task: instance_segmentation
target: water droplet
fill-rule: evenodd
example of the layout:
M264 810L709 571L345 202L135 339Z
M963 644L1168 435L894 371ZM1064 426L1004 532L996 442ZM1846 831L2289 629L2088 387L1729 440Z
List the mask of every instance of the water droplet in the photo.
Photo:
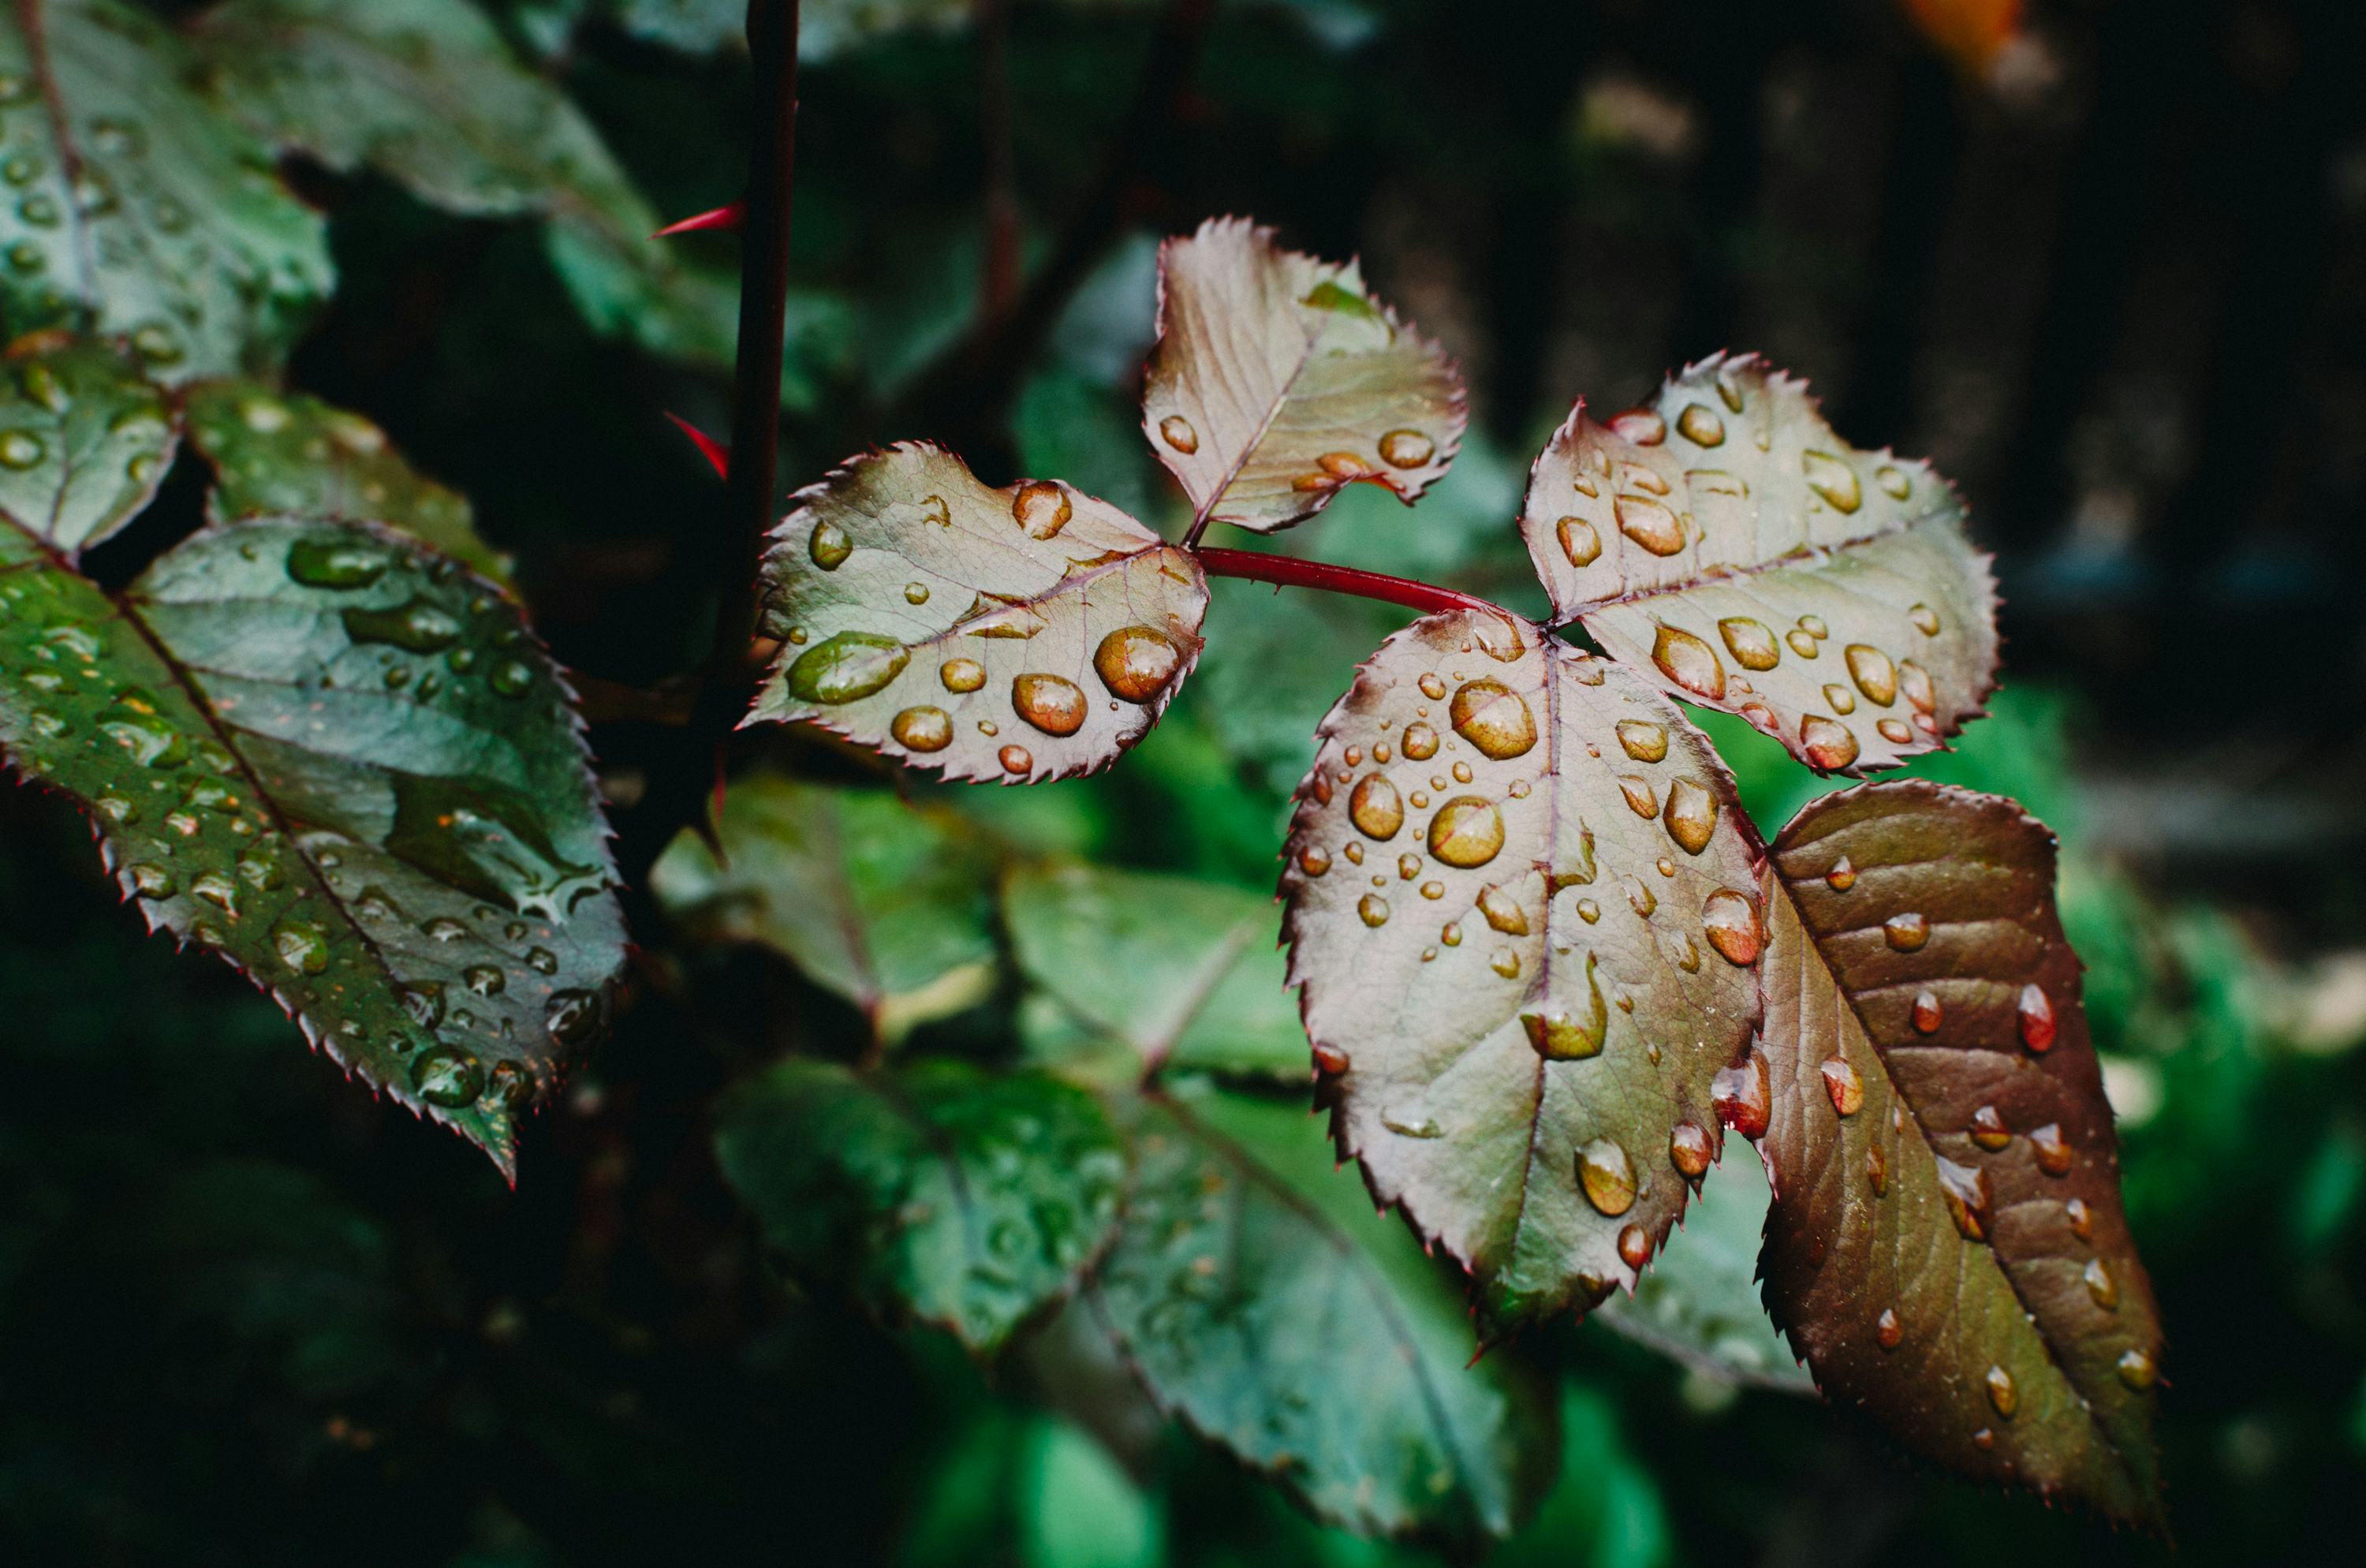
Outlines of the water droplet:
M438 916L424 921L421 927L422 933L440 943L447 943L460 939L468 935L468 928L460 920L445 916Z
M1865 1161L1865 1170L1868 1182L1876 1197L1886 1195L1888 1171L1887 1156L1878 1143L1868 1145Z
M316 976L324 972L329 965L330 951L325 935L319 928L300 920L287 918L276 924L270 932L275 951L284 965L300 974Z
M1937 1174L1944 1199L1955 1227L1967 1240L1985 1241L1989 1218L1990 1196L1987 1172L1934 1155Z
M1648 919L1657 908L1657 897L1637 877L1630 874L1623 878L1628 900L1639 916Z
M835 570L850 558L853 547L850 536L843 527L832 521L823 520L816 525L809 538L808 554L814 564L824 571Z
M1410 853L1401 855L1398 864L1401 880L1411 881L1419 874L1423 864L1419 856Z
M2089 1260L2083 1270L2082 1279L2092 1300L2099 1308L2107 1311L2116 1311L2120 1298L2118 1285L2102 1258Z
M558 967L558 960L556 954L546 949L536 946L529 949L525 955L526 962L535 972L546 976L555 975Z
M483 1071L475 1058L455 1048L440 1045L422 1054L411 1066L412 1081L420 1099L432 1105L451 1110L471 1104L480 1097L484 1084Z
M1022 484L1015 491L1011 507L1014 519L1028 537L1047 541L1060 533L1073 516L1073 505L1064 487L1052 481L1035 480Z
M1178 452L1189 455L1196 452L1199 445L1197 434L1190 423L1180 414L1171 414L1162 419L1158 426L1161 437L1170 447Z
M1815 638L1805 631L1795 628L1786 634L1785 639L1794 651L1804 659L1812 660L1819 656L1820 648Z
M1720 889L1708 897L1703 907L1704 933L1710 945L1727 961L1740 967L1755 963L1763 946L1763 937L1753 904L1747 895L1731 889Z
M25 431L9 431L0 434L0 466L17 470L28 469L40 462L46 454L46 445L37 436Z
M1820 1070L1829 1096L1837 1112L1843 1117L1853 1115L1862 1107L1864 1097L1862 1081L1854 1067L1842 1057L1835 1056L1822 1061Z
M1846 892L1853 886L1856 881L1857 874L1847 855L1842 855L1834 863L1824 878L1828 886L1835 892Z
M868 697L885 688L902 672L910 655L907 648L891 638L861 631L843 631L803 651L788 669L787 684L792 694L803 701L836 705Z
M1992 1365L1985 1375L1985 1385L1989 1402L2000 1416L2010 1419L2014 1414L2018 1405L2017 1389L2011 1374L2001 1366Z
M1683 1177L1696 1187L1713 1162L1714 1153L1710 1138L1704 1129L1688 1121L1678 1122L1672 1133L1670 1145L1670 1160Z
M1329 854L1319 846L1309 844L1301 850L1297 858L1298 863L1303 874L1311 877L1318 877L1327 873L1332 862Z
M1033 760L1028 749L1019 745L1004 745L997 753L998 763L1008 774L1023 774L1030 773L1033 766Z
M1012 700L1019 716L1041 732L1060 738L1074 735L1083 727L1088 712L1088 701L1080 687L1063 677L1045 673L1026 673L1013 679Z
M1903 1335L1902 1322L1895 1310L1886 1308L1877 1318L1876 1327L1877 1344L1885 1350L1894 1350L1902 1340Z
M1521 970L1521 964L1518 955L1508 947L1497 949L1490 957L1490 967L1502 977L1509 979L1517 977Z
M1617 1247L1620 1257L1629 1269L1639 1271L1649 1261L1651 1251L1651 1237L1641 1225L1628 1224L1621 1229L1617 1238Z
M1775 668L1780 659L1780 649L1773 632L1761 622L1751 617L1722 618L1718 624L1722 639L1738 663L1749 670L1762 671Z
M1917 630L1926 637L1935 637L1940 629L1940 620L1934 610L1925 604L1917 604L1910 609L1909 619Z
M1920 665L1910 660L1898 664L1898 671L1899 689L1912 707L1920 714L1931 714L1934 709L1935 697L1930 676Z
M494 965L471 965L463 971L462 979L468 989L480 997L489 997L500 994L505 989L506 976L501 969Z
M1673 783L1667 799L1663 819L1667 832L1686 853L1697 855L1709 844L1718 816L1718 805L1704 784L1688 776L1680 776Z
M1365 858L1360 842L1350 841L1343 852L1346 859L1353 864L1360 865Z
M1549 1060L1587 1059L1602 1052L1606 1035L1607 1010L1597 980L1595 957L1589 952L1583 968L1585 998L1576 1014L1558 1009L1547 1013L1523 1013L1519 1020L1532 1047L1539 1056Z
M369 586L382 577L393 558L379 548L334 538L303 537L293 543L287 555L286 569L291 580L307 586L332 589L353 589Z
M1635 408L1613 415L1606 423L1607 427L1618 436L1636 445L1648 446L1660 445L1665 439L1666 428L1663 417L1650 409Z
M1771 1115L1771 1081L1766 1058L1753 1044L1740 1063L1718 1070L1712 1081L1712 1105L1720 1121L1728 1127L1748 1139L1757 1140L1766 1133Z
M1377 928L1384 924L1390 917L1390 907L1386 900L1376 894L1365 894L1358 902L1358 914L1364 923L1370 928Z
M1723 443L1726 434L1723 421L1715 412L1697 402L1687 406L1678 417L1677 427L1679 432L1695 444L1706 447L1716 447Z
M1489 759L1506 760L1524 754L1535 745L1537 734L1533 716L1524 699L1497 681L1482 678L1464 683L1456 691L1448 714L1453 728Z
M587 1044L600 1032L604 1021L605 1009L601 993L580 989L564 989L555 992L545 1006L545 1028L554 1042L568 1048L579 1048Z
M966 658L957 658L945 661L940 668L941 682L948 691L959 694L972 693L980 689L986 682L986 671L981 662Z
M1910 481L1906 474L1894 466L1884 465L1876 468L1875 475L1876 481L1885 492L1894 499L1902 501L1908 499L1911 492Z
M2131 1348L2120 1357L2115 1365L2117 1374L2124 1384L2133 1390L2141 1392L2151 1387L2158 1379L2157 1364L2149 1354L2139 1348Z
M1560 517L1556 526L1556 534L1562 550L1572 567L1583 568L1598 558L1601 549L1599 535L1592 523L1574 514Z
M1507 935L1527 935L1530 928L1519 903L1503 886L1491 885L1482 889L1477 900L1478 908L1492 929Z
M1888 707L1895 700L1898 685L1896 671L1888 655L1866 644L1851 644L1844 649L1844 659L1853 679L1865 697L1879 706Z
M1933 1033L1940 1028L1944 1016L1942 1005L1934 991L1925 988L1918 993L1911 1005L1910 1019L1911 1026L1917 1032L1926 1035Z
M896 741L909 750L925 753L941 750L950 744L952 733L952 718L943 709L922 705L901 710L891 722L890 732Z
M1846 767L1857 758L1859 746L1855 737L1845 726L1819 715L1808 715L1803 720L1801 726L1801 742L1806 760L1819 770L1832 771Z
M2012 1135L2000 1112L1993 1105L1984 1104L1975 1110L1969 1121L1968 1136L1977 1146L1989 1152L1999 1152L2010 1145Z
M1440 1128L1436 1121L1427 1117L1384 1111L1380 1117L1382 1124L1387 1130L1399 1135L1423 1139L1436 1138L1440 1135Z
M1853 713L1857 705L1854 694L1846 686L1837 683L1828 683L1821 690L1828 706L1836 714L1846 715Z
M1685 544L1685 534L1681 521L1664 502L1648 496L1623 494L1614 500L1614 510L1620 531L1654 556L1668 557L1679 552Z
M1360 779L1350 795L1349 816L1359 831L1379 841L1392 838L1403 826L1404 811L1398 791L1385 774L1374 772Z
M2024 1044L2032 1053L2042 1054L2049 1051L2056 1036L2056 1021L2049 998L2042 987L2033 983L2024 985L2019 996L2016 1010L2018 1031Z
M1418 468L1431 461L1435 454L1435 445L1429 437L1417 430L1398 429L1385 433L1379 444L1380 456L1391 466L1401 469Z
M177 889L177 883L167 869L152 863L138 863L128 867L127 873L139 895L154 900L171 897Z
M1403 753L1405 758L1412 761L1425 761L1435 755L1438 747L1438 738L1434 728L1425 722L1415 721L1405 728L1401 739Z
M1169 636L1151 626L1137 625L1113 630L1101 640L1093 658L1097 674L1112 695L1131 704L1145 705L1166 689L1183 661L1180 649Z
M1856 512L1862 503L1862 490L1856 473L1845 462L1831 455L1811 449L1801 453L1801 468L1809 488L1837 511L1845 514Z
M1448 921L1441 928L1440 940L1448 947L1458 947L1461 941L1461 928L1458 922Z
M1464 795L1446 801L1429 825L1427 839L1429 852L1443 863L1460 869L1475 868L1493 860L1504 845L1504 826L1496 806L1482 797Z
M1638 775L1619 775L1617 781L1628 806L1637 816L1648 819L1657 816L1660 808L1657 797L1649 781Z
M1684 690L1710 701L1721 700L1725 691L1725 673L1716 654L1707 642L1686 631L1662 624L1659 626L1652 656L1653 662L1667 678Z
M2065 1203L2066 1219L2075 1235L2082 1241L2091 1240L2092 1217L2090 1208L2082 1199L2073 1198Z
M1624 1148L1608 1138L1597 1138L1584 1145L1578 1153L1578 1176L1589 1203L1605 1217L1618 1217L1632 1208L1637 1195L1637 1177Z
M1892 916L1884 922L1883 931L1886 942L1893 950L1904 953L1919 951L1928 940L1930 930L1926 917L1921 913L1910 911Z
M1974 1431L1971 1437L1971 1440L1975 1447L1984 1452L1993 1450L1995 1438L1992 1429L1983 1427Z
M1582 919L1589 925L1597 923L1600 917L1599 905L1592 898L1582 898L1576 902L1576 910Z

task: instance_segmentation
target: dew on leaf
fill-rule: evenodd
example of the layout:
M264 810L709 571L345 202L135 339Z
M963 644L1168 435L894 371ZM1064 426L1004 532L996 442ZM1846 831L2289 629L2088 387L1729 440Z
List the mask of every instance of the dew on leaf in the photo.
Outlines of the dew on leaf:
M1023 774L1031 772L1033 766L1033 759L1028 748L1015 744L1002 746L997 754L997 761L1006 773L1011 774Z
M825 571L835 570L850 558L853 547L851 538L843 527L826 519L816 525L808 540L808 555L815 565Z
M1664 813L1664 823L1669 835L1689 854L1699 855L1709 844L1718 818L1718 805L1707 788L1696 780L1687 776L1678 778L1671 784Z
M1638 1192L1636 1174L1624 1148L1609 1138L1596 1138L1584 1145L1578 1154L1578 1176L1589 1203L1606 1217L1617 1218L1632 1208Z
M1036 479L1020 485L1014 494L1011 508L1013 516L1022 532L1034 540L1047 540L1058 535L1073 517L1073 505L1065 490L1055 482Z
M1833 455L1810 449L1803 452L1800 458L1803 474L1809 488L1826 502L1842 513L1854 513L1862 504L1863 493L1857 475L1848 464Z
M1405 811L1397 789L1385 774L1377 772L1366 774L1356 784L1349 797L1349 817L1358 830L1372 840L1384 841L1393 837L1402 828Z
M2024 985L2020 993L2016 1007L2017 1028L2023 1043L2032 1053L2042 1054L2050 1050L2056 1034L2056 1022L2050 1000L2042 987L2033 983Z
M1665 503L1650 496L1622 494L1614 499L1614 510L1620 532L1654 556L1666 557L1679 553L1686 543L1683 523Z
M1444 863L1460 869L1472 869L1492 861L1504 845L1504 826L1500 813L1494 804L1482 797L1464 795L1446 801L1431 822L1426 835L1429 852Z
M1380 456L1391 466L1399 468L1414 468L1430 462L1435 453L1435 443L1420 431L1410 429L1396 429L1384 434L1379 444Z
M1488 758L1500 761L1518 757L1532 749L1538 737L1533 716L1524 698L1500 682L1484 678L1466 682L1455 693L1448 715L1453 729Z
M1861 1078L1855 1068L1842 1056L1833 1056L1820 1063L1820 1073L1834 1110L1842 1117L1853 1116L1861 1108L1864 1100L1864 1089Z
M1714 702L1724 698L1726 680L1722 665L1709 645L1693 634L1662 623L1659 626L1651 657L1655 665L1670 681L1696 696Z
M976 660L965 658L957 658L946 661L941 666L940 680L948 691L959 694L972 693L981 689L986 680L986 671L983 665Z
M890 725L890 733L897 743L913 751L927 753L941 750L950 744L952 732L951 716L941 708L921 705L905 709L896 715Z
M1118 699L1136 705L1146 705L1169 684L1182 662L1181 651L1166 634L1148 626L1131 626L1110 632L1100 642L1094 656L1095 670L1106 688Z
M883 690L901 673L909 657L909 649L889 637L859 631L845 630L803 651L789 668L787 682L791 693L801 700L833 705L856 701Z
M1024 673L1013 679L1012 700L1019 716L1041 732L1056 737L1073 736L1083 727L1088 713L1087 700L1079 686L1061 676L1045 673Z
M1919 951L1928 941L1930 929L1927 918L1920 912L1908 911L1889 917L1883 924L1884 942L1894 951L1908 953Z

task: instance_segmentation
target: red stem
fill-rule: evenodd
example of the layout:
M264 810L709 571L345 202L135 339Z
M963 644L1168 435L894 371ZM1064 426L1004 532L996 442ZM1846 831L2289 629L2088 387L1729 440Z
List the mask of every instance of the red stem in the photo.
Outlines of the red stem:
M1526 618L1489 601L1426 582L1384 575L1325 562L1278 555L1205 547L1191 552L1209 574L1358 596L1430 613L1463 611L1487 614L1516 625Z

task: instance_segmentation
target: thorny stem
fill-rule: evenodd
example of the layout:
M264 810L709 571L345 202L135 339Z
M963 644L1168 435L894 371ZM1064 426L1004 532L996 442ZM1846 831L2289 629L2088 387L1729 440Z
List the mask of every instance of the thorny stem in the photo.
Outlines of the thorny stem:
M1465 611L1490 615L1515 626L1527 618L1492 602L1440 586L1320 561L1284 556L1207 547L1190 551L1210 575L1306 588L1367 598L1429 613Z

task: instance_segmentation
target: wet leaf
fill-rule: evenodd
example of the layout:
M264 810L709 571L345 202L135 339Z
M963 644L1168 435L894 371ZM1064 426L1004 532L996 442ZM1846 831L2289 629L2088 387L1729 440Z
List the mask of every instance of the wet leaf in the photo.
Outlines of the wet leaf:
M1579 617L1606 650L1684 700L1740 714L1819 771L1864 773L1934 748L1979 711L1994 684L1996 595L1987 559L1966 538L1960 498L1923 462L1849 448L1828 426L1804 387L1753 356L1714 357L1673 377L1651 405L1598 423L1580 405L1536 460L1520 526L1559 617Z
M1285 964L1277 946L1279 917L1269 897L1216 883L1067 863L1021 869L1006 881L1003 908L1020 967L1080 1019L1129 1043L1150 1069L1167 1065L1302 1083L1308 1068L1307 1039L1286 987Z
M938 1058L860 1076L839 1065L789 1058L728 1094L718 1109L717 1154L727 1179L759 1217L767 1238L800 1271L840 1281L875 1313L941 1325L977 1351L996 1349L1024 1319L1066 1292L1114 1224L1126 1160L1115 1130L1094 1098L1051 1077L1028 1071L992 1076L966 1064Z
M766 631L782 644L747 721L811 719L910 765L941 769L948 778L1027 784L1097 771L1145 735L1198 656L1207 593L1200 564L1114 508L1056 480L1030 480L997 491L983 486L953 455L929 445L901 445L859 457L798 494L765 558Z
M1356 264L1330 264L1275 246L1273 231L1239 219L1209 220L1189 238L1169 241L1163 249L1157 341L1145 377L1144 428L1160 459L1182 484L1198 515L1263 532L1288 526L1319 512L1345 484L1360 480L1382 484L1409 502L1447 471L1467 422L1462 381L1445 355L1369 296Z
M2085 1500L2111 1516L2158 1527L2161 1518L2152 1387L2162 1347L2157 1310L2122 1210L2112 1116L2079 1002L2079 965L2055 915L2053 839L2012 801L1916 781L1860 787L1814 802L1784 832L1770 855L1765 1037L1773 1117L1761 1148L1777 1189L1764 1253L1767 1302L1830 1395L1864 1408L1901 1441L1956 1471Z
M1629 1296L1614 1296L1597 1314L1604 1325L1711 1379L1791 1393L1809 1393L1815 1384L1765 1314L1757 1280L1757 1267L1772 1191L1761 1162L1745 1155L1719 1162L1684 1218L1684 1226Z
M569 693L508 603L483 582L396 535L360 525L271 517L204 530L165 554L119 599L69 570L13 490L0 525L0 741L19 771L66 792L91 813L108 869L153 928L220 951L295 1018L314 1045L404 1104L457 1129L513 1171L515 1117L556 1085L605 1023L608 987L623 959L622 920Z
M587 118L556 86L517 60L487 17L466 0L230 0L201 17L191 34L220 78L225 105L271 139L342 171L373 167L441 209L479 216L536 215L548 219L545 243L578 309L595 331L628 335L655 353L728 367L736 342L736 282L724 273L692 265L679 247L649 238L660 222ZM826 367L843 349L844 327L833 307L800 294L783 384L799 406L811 402Z
M1543 637L1535 626L1460 612L1425 617L1383 644L1326 719L1285 851L1286 936L1340 1150L1361 1160L1374 1192L1473 1270L1486 1338L1563 1309L1587 1310L1635 1276L1684 1207L1685 1176L1705 1169L1719 1142L1710 1079L1742 1049L1756 1014L1756 860L1723 766L1673 705L1636 674Z
M1400 1225L1373 1215L1299 1109L1189 1083L1172 1094L1136 1102L1132 1128L1138 1168L1116 1242L1093 1276L1092 1298L1156 1400L1204 1437L1292 1491L1323 1519L1364 1532L1460 1540L1508 1534L1533 1508L1553 1474L1558 1436L1538 1378L1507 1351L1470 1364L1468 1324L1451 1284Z
M31 0L0 11L0 161L8 171L9 198L0 208L0 304L15 334L40 327L87 327L125 337L157 377L171 380L266 367L278 360L333 281L321 220L290 195L272 172L268 150L183 85L194 73L183 42L141 9L112 0Z
M378 522L408 534L497 581L505 581L508 561L477 535L468 499L412 469L377 425L314 398L245 381L208 381L190 387L182 397L191 444L211 464L217 479L208 500L208 514L218 522L274 513Z
M973 829L951 812L913 807L886 793L832 789L761 773L732 783L716 826L727 859L722 864L694 832L684 831L653 869L651 887L669 911L713 935L762 942L783 952L810 980L862 1008L880 1039L898 1040L916 1025L973 1007L992 990L997 963L991 929L993 863Z
M112 534L148 505L171 460L177 434L171 409L129 353L102 344L52 339L50 333L24 338L6 354L0 379L0 512L69 561Z

